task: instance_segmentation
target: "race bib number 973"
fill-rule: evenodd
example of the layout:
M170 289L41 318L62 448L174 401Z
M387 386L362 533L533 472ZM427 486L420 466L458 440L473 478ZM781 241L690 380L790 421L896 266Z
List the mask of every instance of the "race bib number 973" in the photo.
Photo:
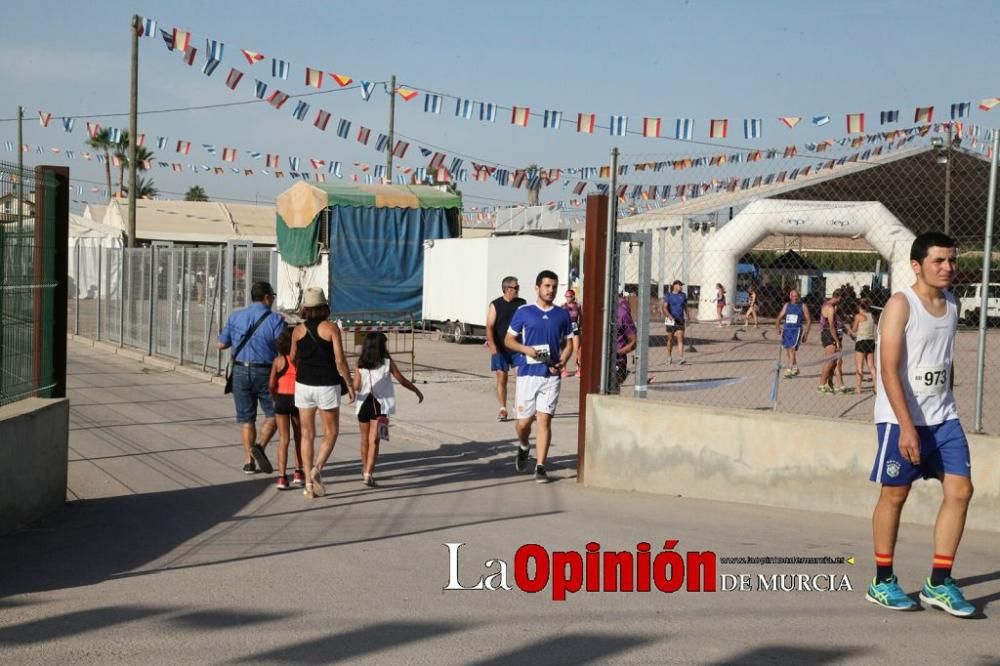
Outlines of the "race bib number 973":
M913 391L914 395L937 395L944 394L950 386L949 369L943 365L935 365L931 366L919 366L914 369L910 377L910 384Z

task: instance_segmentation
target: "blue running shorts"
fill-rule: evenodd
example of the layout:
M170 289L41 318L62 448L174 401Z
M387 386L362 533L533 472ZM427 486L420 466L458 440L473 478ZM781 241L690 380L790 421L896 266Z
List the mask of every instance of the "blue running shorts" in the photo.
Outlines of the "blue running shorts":
M916 427L920 443L920 465L914 465L904 458L899 449L899 424L877 423L878 448L870 480L884 485L899 486L909 485L917 479L939 478L943 474L971 477L971 464L968 443L959 419L952 419L938 425Z

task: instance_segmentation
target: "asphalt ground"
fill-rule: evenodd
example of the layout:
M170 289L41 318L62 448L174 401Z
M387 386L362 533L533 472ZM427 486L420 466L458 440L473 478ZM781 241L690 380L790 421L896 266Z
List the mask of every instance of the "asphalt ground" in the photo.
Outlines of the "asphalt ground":
M30 530L0 538L0 657L4 663L568 663L1000 663L997 621L1000 596L999 534L967 532L954 570L969 599L983 610L977 618L960 620L930 609L905 614L876 608L862 598L873 569L869 521L836 515L587 488L575 483L577 382L567 379L554 432L551 484L540 485L513 470L513 423L497 423L485 349L427 339L418 342L416 377L428 399L421 405L404 390L376 474L382 487L367 490L360 482L357 427L352 410L345 409L340 439L325 472L327 496L309 501L296 491L276 492L271 478L244 475L231 399L202 376L143 363L75 341L70 343L71 424L68 502L63 510ZM520 590L514 572L520 547L537 543L549 552L580 551L594 541L605 551L633 551L647 541L655 557L666 540L677 541L675 552L714 551L720 577L771 575L848 580L852 590L834 591L576 592L556 602L552 581L536 594ZM896 553L896 569L905 588L913 593L930 568L931 529L904 523ZM484 560L507 562L511 591L449 591L449 543L459 543L458 578L466 588L501 566ZM856 564L722 564L721 557L856 558Z

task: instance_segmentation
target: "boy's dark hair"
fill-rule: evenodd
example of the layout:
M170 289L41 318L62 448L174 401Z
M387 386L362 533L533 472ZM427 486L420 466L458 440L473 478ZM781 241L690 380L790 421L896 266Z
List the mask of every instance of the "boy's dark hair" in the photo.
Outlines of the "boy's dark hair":
M910 256L911 261L921 262L927 257L929 249L933 247L952 248L956 247L956 242L952 237L940 232L931 231L923 233L916 237L911 247Z
M286 328L278 337L276 341L276 349L282 356L289 355L291 351L292 335L292 328Z
M384 363L386 359L390 359L391 357L387 350L387 338L383 333L377 332L371 332L366 335L359 355L358 368L363 369L373 369L380 368Z
M543 270L537 275L535 285L539 287L544 279L553 279L558 285L558 277L556 273L550 270Z

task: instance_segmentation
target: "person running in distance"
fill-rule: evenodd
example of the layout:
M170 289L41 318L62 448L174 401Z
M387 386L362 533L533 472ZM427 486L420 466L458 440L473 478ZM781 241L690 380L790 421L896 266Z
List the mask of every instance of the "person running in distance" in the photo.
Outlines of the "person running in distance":
M571 342L573 347L572 357L576 365L575 376L581 377L580 360L580 338L582 319L582 307L576 299L576 295L574 289L568 289L565 294L566 300L562 306L570 317L574 335ZM568 366L563 368L561 377L565 378L569 376L569 371Z
M718 321L717 327L722 327L724 322L723 318L723 314L726 304L726 291L721 283L716 283L716 294L715 299Z
M917 237L911 246L910 261L917 282L893 295L887 303L877 328L876 363L879 384L874 407L878 448L869 480L880 484L880 494L872 516L876 574L865 595L866 600L892 610L909 610L917 606L900 587L892 566L901 513L914 480L936 478L942 483L943 498L933 531L934 552L931 571L918 597L924 603L958 617L970 617L977 609L966 600L952 576L953 562L963 534L969 504L973 494L969 446L959 418L954 392L954 359L958 312L954 296L949 291L957 270L957 254L954 240L941 232L926 232Z
M790 289L788 296L789 300L783 306L777 317L775 324L776 331L781 337L781 343L786 353L786 367L784 377L789 378L799 375L797 364L797 352L800 345L806 343L811 326L811 319L808 309L800 300L799 292L795 289Z
M535 482L547 483L549 478L544 468L551 439L551 421L557 406L561 383L561 372L572 352L572 345L568 343L574 336L569 316L564 309L553 305L559 278L553 271L544 270L536 277L536 302L522 306L515 313L505 338L506 347L517 353L518 373L516 384L516 401L517 417L516 432L519 443L515 460L515 468L519 473L526 469L529 450L529 439L533 422L537 421Z
M507 388L509 371L514 364L511 351L505 346L505 336L511 320L516 310L527 302L519 296L519 280L513 276L506 276L501 283L502 295L489 303L486 324L487 344L491 353L491 369L496 375L496 394L500 406L497 421L504 421L508 420L507 401Z
M818 385L816 392L823 394L832 394L851 391L844 386L842 366L843 360L839 355L842 351L843 324L840 319L838 307L842 299L842 292L838 289L833 292L832 296L822 304L820 317L821 339L825 357L836 357L823 364ZM837 386L832 386L835 380Z
M667 341L668 365L673 364L672 353L675 342L679 351L679 364L683 365L686 363L684 342L686 319L687 296L682 290L683 284L680 280L676 280L672 283L670 291L663 298L663 313Z
M862 394L863 371L866 364L872 379L876 374L874 359L876 345L874 319L871 309L871 300L862 297L857 304L857 310L851 325L851 333L855 340L855 371L856 375L855 394Z
M753 324L754 328L759 328L758 315L759 306L758 301L758 292L756 286L751 285L749 289L748 294L748 301L744 317L744 325L749 326L751 317L753 320Z

